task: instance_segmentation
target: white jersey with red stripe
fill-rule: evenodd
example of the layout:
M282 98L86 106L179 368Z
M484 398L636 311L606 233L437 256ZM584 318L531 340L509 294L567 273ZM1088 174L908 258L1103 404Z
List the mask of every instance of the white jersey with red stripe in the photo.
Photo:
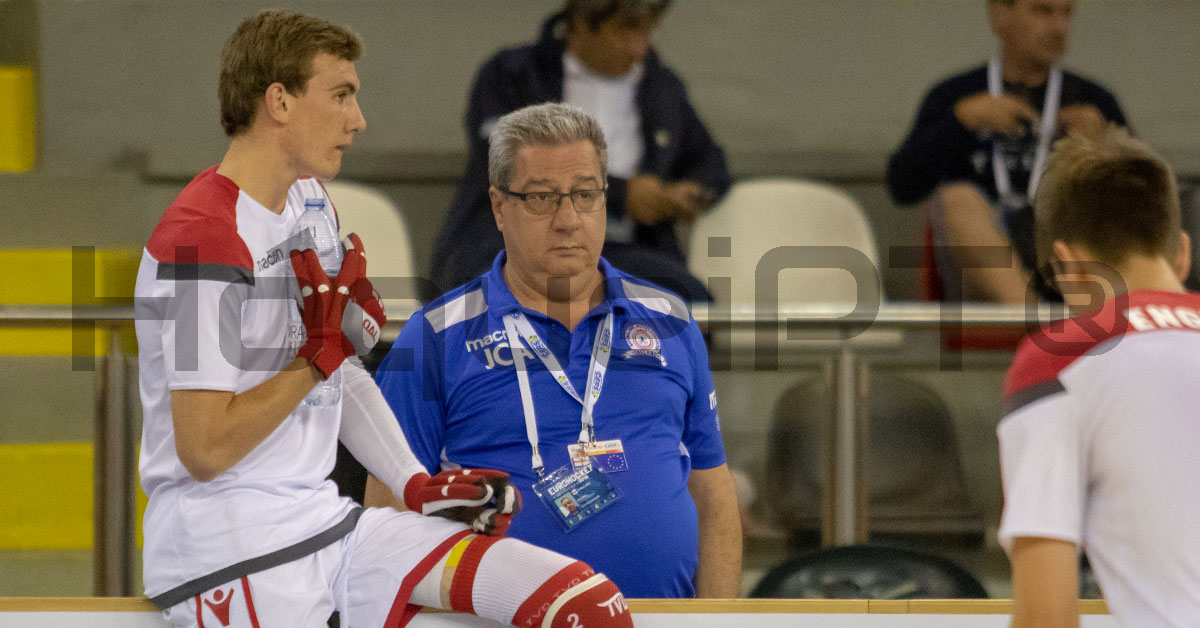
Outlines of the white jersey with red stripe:
M319 181L303 178L290 187L284 211L277 215L251 198L213 167L197 176L164 214L145 248L136 286L141 395L144 417L139 468L142 487L150 498L145 515L144 581L150 597L236 563L296 544L336 525L355 507L326 479L334 464L341 406L297 407L262 443L211 482L196 482L176 453L170 399L173 390L212 390L243 393L273 376L294 358L294 343L289 343L289 308L294 310L289 250L300 247L295 233L306 199L329 199Z
M999 537L1006 550L1018 536L1061 539L1085 547L1112 614L1122 626L1144 628L1200 625L1200 370L1200 294L1140 291L1113 298L1095 313L1050 326L1026 339L1018 350L1005 386L1005 415L998 427L1005 502Z

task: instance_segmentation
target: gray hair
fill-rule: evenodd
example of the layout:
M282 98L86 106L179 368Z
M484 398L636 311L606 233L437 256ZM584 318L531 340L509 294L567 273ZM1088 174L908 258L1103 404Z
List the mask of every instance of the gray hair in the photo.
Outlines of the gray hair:
M490 186L507 189L515 175L516 156L520 148L528 146L561 146L582 141L590 141L596 151L602 180L607 177L607 146L601 129L596 120L579 108L561 103L544 103L519 109L504 116L499 119L489 137L488 168Z

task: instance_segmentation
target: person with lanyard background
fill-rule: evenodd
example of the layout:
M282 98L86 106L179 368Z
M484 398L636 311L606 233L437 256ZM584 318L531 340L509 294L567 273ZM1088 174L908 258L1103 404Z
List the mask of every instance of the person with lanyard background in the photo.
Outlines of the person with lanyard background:
M1031 201L1052 140L1066 132L1097 136L1110 122L1125 127L1126 119L1113 95L1097 84L1060 68L1060 60L1066 49L1076 0L988 0L989 22L999 42L999 51L986 65L942 81L926 95L908 137L890 159L887 175L888 190L896 204L908 205L929 201L929 244L935 244L937 277L930 278L930 296L948 300L1024 303L1031 280L1043 297L1058 298L1036 272ZM1015 255L996 255L996 247L1010 248Z
M598 123L584 112L567 104L549 103L525 108L500 118L490 137L489 170L492 213L506 244L488 272L430 303L409 320L375 376L419 459L429 470L484 466L509 472L527 505L513 520L508 534L588 562L604 572L631 597L736 597L740 579L741 533L734 483L726 466L711 372L700 331L679 296L613 268L600 254L605 234L607 147ZM367 483L367 504L401 506L374 477Z

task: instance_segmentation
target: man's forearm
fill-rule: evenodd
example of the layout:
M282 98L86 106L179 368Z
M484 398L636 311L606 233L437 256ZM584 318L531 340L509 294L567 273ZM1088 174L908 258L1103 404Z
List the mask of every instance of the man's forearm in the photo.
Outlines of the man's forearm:
M1016 538L1011 554L1014 608L1011 628L1078 628L1079 621L1077 605L1078 591L1078 559L1076 546L1068 541L1030 537Z
M699 561L694 583L697 598L735 598L739 595L741 576L742 542L740 525L735 504L732 508L700 516L699 529Z
M374 507L391 507L397 510L408 510L400 497L396 496L394 492L375 476L368 474L366 486L364 492L364 500L363 505L369 508Z
M261 384L240 394L225 391L203 390L176 390L171 393L171 408L177 451L181 461L193 477L202 482L210 481L237 463L264 440L279 426L319 379L317 372L302 359L297 358L283 370Z
M694 582L697 598L733 598L738 596L741 577L742 545L742 534L735 487L727 467L723 465L714 469L702 470L693 470L689 483L689 490L697 506L699 543L698 564Z
M338 438L364 467L390 489L396 497L402 497L406 482L415 474L427 472L426 468L418 461L383 394L369 374L359 365L351 363L344 367L343 389L343 414Z

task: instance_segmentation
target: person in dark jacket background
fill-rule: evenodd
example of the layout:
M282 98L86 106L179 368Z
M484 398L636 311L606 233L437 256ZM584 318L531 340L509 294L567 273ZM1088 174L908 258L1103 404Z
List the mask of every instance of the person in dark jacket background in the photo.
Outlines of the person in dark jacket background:
M689 101L684 84L658 57L650 43L670 0L567 0L563 10L546 20L537 43L500 51L482 66L471 89L465 123L470 152L467 169L459 181L451 208L434 243L430 279L444 292L487 271L503 243L489 207L487 170L488 136L499 116L532 104L558 100L581 107L599 121L609 144L610 164L607 196L609 219L603 256L619 269L654 282L696 302L710 299L704 283L690 274L674 227L688 223L726 193L731 183L723 151L711 137Z

